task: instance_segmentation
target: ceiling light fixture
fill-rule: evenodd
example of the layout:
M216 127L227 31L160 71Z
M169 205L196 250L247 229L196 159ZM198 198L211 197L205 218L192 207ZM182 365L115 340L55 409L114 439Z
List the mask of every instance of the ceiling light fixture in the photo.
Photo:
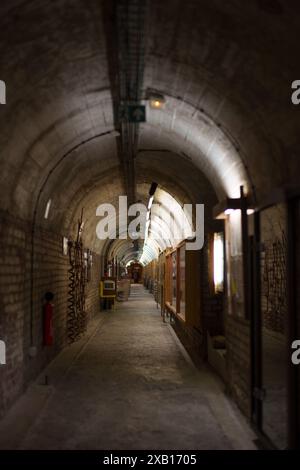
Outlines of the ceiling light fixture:
M155 109L160 109L164 108L165 104L166 101L164 96L158 93L149 92L148 97L150 108Z
M44 217L46 219L48 219L49 211L50 211L51 203L52 202L51 199L49 199L46 206Z

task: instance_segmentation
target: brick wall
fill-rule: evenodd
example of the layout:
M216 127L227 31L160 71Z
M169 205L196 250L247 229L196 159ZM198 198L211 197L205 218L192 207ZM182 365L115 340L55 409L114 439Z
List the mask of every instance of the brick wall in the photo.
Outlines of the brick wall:
M244 297L243 262L242 249L241 218L240 211L236 211L229 216L225 225L226 261L226 272L224 304L224 318L226 345L227 387L228 392L236 402L245 415L250 418L251 410L251 377L250 322L245 318Z
M62 254L62 243L61 236L43 231L37 231L35 238L34 277L34 298L33 321L33 343L37 348L37 354L35 358L30 358L28 352L30 345L30 250L30 239L28 240L27 249L27 258L25 279L26 301L26 308L24 330L24 344L25 383L33 379L48 362L67 344L66 329L67 296L68 288L68 257ZM50 291L54 293L54 345L50 348L43 346L43 308L44 296L46 291Z
M6 365L0 366L0 416L5 408L7 408L23 388L23 345L24 311L25 299L24 295L25 277L26 253L26 237L23 224L11 223L6 223L7 219L1 217L0 228L0 339L4 340L6 344Z
M0 237L0 338L6 342L7 352L7 364L0 367L0 416L9 407L26 387L60 350L68 344L66 332L69 259L62 252L62 235L38 230L35 237L33 326L33 343L37 350L35 358L30 358L28 353L31 342L30 313L30 273L31 245L30 226L24 222L13 219L6 214L1 214ZM90 282L88 282L86 290L86 308L89 318L96 314L99 309L98 284L100 279L100 256L93 253L93 263ZM54 345L50 347L43 347L43 298L46 291L52 291L54 295Z
M91 276L90 280L87 284L86 291L86 310L88 315L88 319L93 318L100 310L99 286L100 278L101 280L101 275L102 259L100 255L93 254L93 262L91 272Z
M185 348L189 353L195 363L200 363L201 359L205 354L205 339L202 332L199 328L189 325L188 325L178 318L176 316L172 325L178 337Z
M286 309L286 261L285 257L286 243L285 224L286 226L286 213L283 205L277 205L262 212L261 219L261 240L263 249L261 256L262 290L262 319L264 327L275 332L284 334Z
M250 418L251 406L251 385L250 362L251 355L250 348L250 324L248 321L241 318L228 315L226 318L226 323L225 328L226 334L227 356L228 380L228 387L230 392L243 412Z

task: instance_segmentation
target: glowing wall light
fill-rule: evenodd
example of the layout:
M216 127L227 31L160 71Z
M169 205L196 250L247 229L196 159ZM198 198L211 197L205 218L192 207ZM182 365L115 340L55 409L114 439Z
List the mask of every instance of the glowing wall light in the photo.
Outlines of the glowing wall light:
M44 215L45 220L46 219L48 219L50 209L51 205L51 201L52 202L50 198L47 203Z
M215 292L222 292L224 287L224 238L223 233L214 233L213 248L213 270L214 288Z

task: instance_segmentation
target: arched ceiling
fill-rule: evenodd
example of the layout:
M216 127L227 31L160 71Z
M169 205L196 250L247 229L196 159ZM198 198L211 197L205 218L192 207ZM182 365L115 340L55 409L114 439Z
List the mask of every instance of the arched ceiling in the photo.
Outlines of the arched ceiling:
M290 182L298 182L299 168L298 150L300 142L297 107L291 106L290 93L291 82L300 77L300 65L297 58L300 5L298 0L278 1L258 0L247 2L239 0L189 0L152 0L147 3L142 94L144 99L150 89L163 94L166 100L165 108L158 110L150 109L147 101L147 121L140 126L138 149L135 160L136 182L140 184L156 181L181 202L204 202L210 207L225 195L236 196L241 183L259 199L273 187ZM95 238L95 209L100 202L116 203L118 196L124 193L124 180L118 154L118 141L113 110L113 79L110 68L111 49L114 45L109 32L111 0L59 0L43 1L3 0L0 5L1 26L0 35L0 70L7 87L7 104L0 107L0 175L1 195L0 208L26 220L31 220L39 198L37 216L38 222L66 233L73 231L83 206L87 219L85 231L87 244L101 250ZM50 197L52 201L49 220L42 220L45 207Z
M112 240L107 243L108 249L106 250L108 259L116 258L125 265L130 260L134 260L138 259L143 265L158 257L159 254L167 248L175 247L178 243L187 238L194 236L193 231L194 227L192 218L188 218L184 210L183 204L178 202L169 192L159 187L157 187L152 200L151 207L149 204L150 199L149 194L150 185L146 183L142 183L137 186L138 201L146 206L142 224L137 228L141 235L137 243L129 238L122 240L120 239Z

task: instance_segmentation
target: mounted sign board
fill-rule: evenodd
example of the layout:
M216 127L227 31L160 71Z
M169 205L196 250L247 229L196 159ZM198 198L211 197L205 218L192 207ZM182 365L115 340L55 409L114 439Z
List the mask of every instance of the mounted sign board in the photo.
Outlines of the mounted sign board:
M128 122L132 123L136 123L145 122L146 120L146 107L143 105L124 105L120 107L119 112L119 119L122 120L128 120Z
M141 105L137 105L135 106L132 105L128 106L128 116L129 122L133 122L136 123L141 122L145 122L146 120L146 111L145 106Z
M111 280L104 280L103 283L103 289L106 291L113 291L114 293L115 289L115 281Z
M116 295L116 279L114 278L102 278L102 280L100 282L100 297L103 298L114 298Z

